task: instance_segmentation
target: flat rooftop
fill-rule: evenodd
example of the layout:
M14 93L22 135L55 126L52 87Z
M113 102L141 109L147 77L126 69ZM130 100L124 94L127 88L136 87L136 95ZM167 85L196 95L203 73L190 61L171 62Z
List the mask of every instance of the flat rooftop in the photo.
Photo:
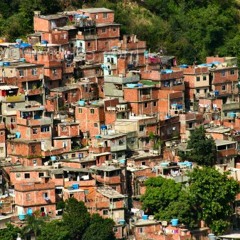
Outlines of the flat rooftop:
M125 196L121 194L117 191L110 187L103 186L105 187L99 187L98 186L97 191L100 193L104 196L108 198L125 198Z
M80 9L80 11L88 13L100 13L101 12L102 13L107 12L111 13L109 12L115 12L113 10L105 8L86 8L84 9Z
M232 144L236 144L236 141L225 140L221 140L217 139L215 141L216 146L228 145Z

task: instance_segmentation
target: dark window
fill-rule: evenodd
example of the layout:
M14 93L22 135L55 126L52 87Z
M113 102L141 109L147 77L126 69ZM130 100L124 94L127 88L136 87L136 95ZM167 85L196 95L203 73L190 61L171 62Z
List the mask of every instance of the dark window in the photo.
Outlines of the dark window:
M199 81L200 81L200 77L197 77L196 80Z
M39 173L39 178L44 176L44 173Z
M94 109L90 109L90 113L93 114L94 114Z
M25 179L29 179L30 177L30 173L25 173L24 176Z
M103 210L103 215L108 215L108 210L106 209Z

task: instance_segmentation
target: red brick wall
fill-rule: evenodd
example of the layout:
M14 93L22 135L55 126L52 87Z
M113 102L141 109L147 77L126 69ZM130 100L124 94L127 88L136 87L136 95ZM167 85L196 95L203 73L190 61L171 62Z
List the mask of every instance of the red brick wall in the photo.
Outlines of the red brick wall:
M48 43L53 44L68 44L68 32L66 31L59 31L55 30L50 33L47 32L43 33L42 34L42 39L48 41Z
M104 110L103 106L101 107L96 107L92 106L86 107L81 107L79 106L75 108L75 116L77 121L79 121L80 130L83 132L89 131L90 135L93 136L100 134L100 125L104 123L105 119ZM94 111L94 113L91 113L91 109L95 110ZM79 112L79 108L83 109L81 111L83 112Z
M40 31L41 32L43 31L48 32L50 29L50 24L48 20L37 17L39 16L34 16L34 31L36 32Z
M108 12L107 14L107 18L105 18L103 13L102 12L96 13L89 13L84 11L84 9L81 9L77 11L80 13L86 15L93 19L96 23L113 23L114 21L114 12ZM96 16L97 14L97 18Z

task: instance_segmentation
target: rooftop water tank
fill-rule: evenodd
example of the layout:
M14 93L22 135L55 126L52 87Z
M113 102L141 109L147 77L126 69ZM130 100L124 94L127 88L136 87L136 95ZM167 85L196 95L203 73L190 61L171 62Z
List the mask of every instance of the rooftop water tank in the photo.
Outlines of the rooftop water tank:
M144 220L148 220L148 215L142 215L142 219Z
M172 219L171 222L172 226L177 226L178 224L178 219Z
M18 215L19 219L20 220L22 221L25 220L26 214L20 214Z
M3 62L3 66L10 66L10 62Z
M79 189L79 184L75 183L73 184L72 185L72 189L75 189L73 190Z
M51 161L56 161L56 156L50 156Z
M80 100L79 102L78 100L78 104L81 106L85 106L85 101L84 100Z

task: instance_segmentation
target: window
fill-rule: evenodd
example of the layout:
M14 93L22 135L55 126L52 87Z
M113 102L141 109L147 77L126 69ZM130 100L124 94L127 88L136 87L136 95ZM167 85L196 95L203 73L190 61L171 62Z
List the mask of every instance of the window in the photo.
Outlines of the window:
M108 210L106 209L103 210L103 215L108 215Z
M32 132L33 130L33 134L37 134L38 130L37 132L38 129L37 128L33 128Z
M61 129L63 131L67 131L67 127L66 126L62 126Z
M98 123L94 123L94 127L98 127Z
M143 233L143 228L141 226L138 230L139 233Z
M115 233L118 232L118 228L116 227L114 227L113 230Z
M24 76L24 70L23 69L19 69L19 76L22 77Z
M48 198L48 193L43 193L43 197L46 198Z
M26 199L27 201L31 201L31 197L30 193L27 193L26 195Z
M49 132L49 128L50 130L49 126L42 126L41 128L41 132Z
M44 176L44 173L39 173L38 176L39 174L39 178Z
M106 28L102 28L102 33L105 33L106 32Z
M16 178L20 178L21 177L21 173L16 173Z
M116 28L113 28L114 33L116 30Z
M68 144L67 141L63 141L63 148L66 148Z
M235 70L233 69L231 69L230 72L231 75L234 75L235 74Z
M82 113L82 108L79 108L79 113Z
M91 42L88 42L87 46L88 45L89 48L91 46Z
M37 70L38 69L34 68L32 70L32 75L35 75L33 76L37 75Z
M0 135L4 135L4 131L0 131Z
M11 123L12 123L16 122L16 118L15 117L11 117Z
M196 89L196 92L199 93L200 93L200 89Z
M147 108L148 107L148 103L144 103L144 107Z
M197 79L195 80L200 81L200 77L199 76L195 78Z
M145 160L144 162L143 160L142 165L146 165Z
M207 77L205 76L203 76L203 80L206 81L207 79Z
M108 18L108 13L103 13L103 18Z
M222 71L221 74L223 76L225 76L225 71Z
M155 102L157 101L153 102L153 106L157 106L157 102Z
M222 91L225 91L226 89L226 85L222 85Z
M55 69L53 69L52 72L53 75L57 75L57 70Z
M140 133L141 132L144 131L144 126L140 125L139 128Z
M29 179L30 177L30 173L25 173L24 176L25 179Z
M94 114L94 109L90 109L90 113L93 114Z
M34 144L32 147L31 145L31 152L34 153L36 152L36 148Z
M207 89L204 89L204 93L207 93Z

